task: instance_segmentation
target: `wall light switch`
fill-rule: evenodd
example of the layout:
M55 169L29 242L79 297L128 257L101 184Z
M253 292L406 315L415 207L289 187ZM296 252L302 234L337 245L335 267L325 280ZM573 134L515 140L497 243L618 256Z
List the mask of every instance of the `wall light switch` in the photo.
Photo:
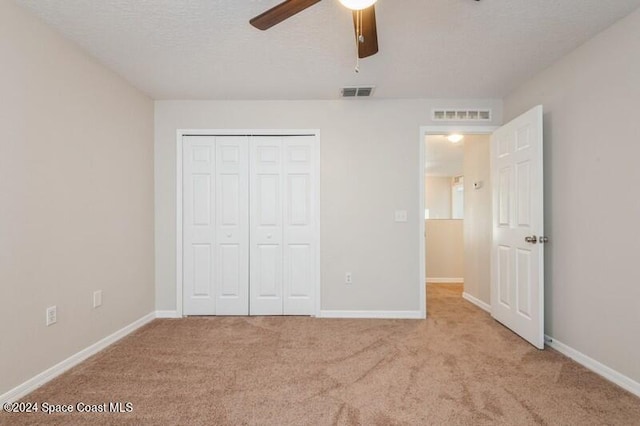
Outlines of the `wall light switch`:
M407 222L408 218L408 215L406 210L396 210L395 213L395 222L402 223Z
M93 293L93 308L97 308L102 305L102 290L98 290Z

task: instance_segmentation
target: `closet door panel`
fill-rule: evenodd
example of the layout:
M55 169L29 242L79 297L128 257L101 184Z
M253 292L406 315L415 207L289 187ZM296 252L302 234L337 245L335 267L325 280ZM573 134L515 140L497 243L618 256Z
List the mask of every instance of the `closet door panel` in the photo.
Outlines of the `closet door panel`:
M256 271L260 280L256 284L256 297L265 299L274 298L280 299L281 289L281 274L279 265L282 261L281 249L279 245L271 244L258 244L256 252ZM273 315L279 312L272 312Z
M318 187L316 172L317 151L316 138L312 136L263 136L259 137L231 136L184 136L183 141L183 281L184 311L186 315L311 315L315 313L315 303L318 245L317 209Z
M249 212L248 157L248 138L243 136L223 136L216 138L216 197L215 201L216 211L217 258L219 262L216 277L216 307L217 315L248 315L249 311L249 229L248 216Z
M215 294L215 275L216 271L215 240L215 208L214 204L216 179L215 172L215 138L203 136L184 136L183 141L183 306L185 315L216 315Z
M313 315L315 308L315 287L317 245L318 247L315 208L315 193L317 185L315 173L315 136L296 136L283 138L283 172L285 177L283 241L284 251L284 269L283 290L284 294L283 313L287 315Z
M283 197L282 158L282 137L252 137L250 143L250 288L250 315L283 315L282 285L283 267L282 224L283 213L282 204Z
M312 260L313 262L313 247L309 244L288 244L287 247L288 266L289 264L287 280L289 284L287 291L287 297L289 300L289 305L291 305L291 300L300 299L306 299L312 296L314 289L312 285L313 275ZM290 312L294 307L288 306Z

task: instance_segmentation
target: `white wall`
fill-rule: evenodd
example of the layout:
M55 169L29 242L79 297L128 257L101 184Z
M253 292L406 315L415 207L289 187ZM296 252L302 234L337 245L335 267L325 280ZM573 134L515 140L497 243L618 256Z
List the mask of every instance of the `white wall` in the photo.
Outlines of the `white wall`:
M637 186L640 181L640 26L640 9L597 36L508 96L505 101L506 114L509 120L539 103L544 105L545 147L545 226L551 242L545 248L546 332L563 343L640 382L640 270L637 263L640 250L640 199Z
M451 189L451 211L452 209L451 218L454 219L464 219L464 186L462 181L456 184L452 184Z
M0 336L0 395L153 310L153 102L10 1L0 0ZM51 305L58 305L58 324L45 327L45 309ZM92 311L92 292L103 289L103 307Z
M464 152L464 262L464 286L465 292L490 305L490 265L492 234L492 215L490 169L490 135L466 135L465 139ZM483 182L479 189L474 189L474 182Z
M441 177L427 176L425 179L425 208L429 210L429 219L450 219L451 217L452 208L451 177Z
M433 219L425 221L426 245L426 274L427 282L443 282L442 279L448 280L455 279L462 283L464 276L464 254L463 220L457 220Z
M419 270L419 245L424 241L419 232L423 206L419 202L419 180L423 178L424 170L419 158L419 144L425 141L420 134L420 126L432 124L429 119L432 108L444 106L459 107L491 107L498 123L502 116L501 101L368 100L304 101L157 101L155 111L156 253L156 303L159 310L175 310L176 232L175 216L176 128L241 129L321 129L321 256L322 310L373 310L418 311L420 305L418 286L423 280ZM394 223L395 209L406 209L409 213L408 223ZM352 272L354 284L344 285L344 273Z

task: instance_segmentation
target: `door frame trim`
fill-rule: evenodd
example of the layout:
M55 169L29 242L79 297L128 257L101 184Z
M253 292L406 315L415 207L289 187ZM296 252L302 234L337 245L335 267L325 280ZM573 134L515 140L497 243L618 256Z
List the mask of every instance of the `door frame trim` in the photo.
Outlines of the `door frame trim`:
M313 136L315 140L315 159L313 168L316 175L316 184L314 190L316 197L312 200L317 219L316 224L317 248L315 263L315 279L314 310L316 318L320 316L321 308L321 279L320 266L321 230L320 203L321 199L320 188L320 129L176 129L176 197L175 201L176 207L176 305L177 317L183 317L183 231L182 227L183 217L183 146L182 141L184 136Z
M420 311L423 318L427 317L426 286L426 264L425 231L424 209L425 205L425 167L426 163L425 138L430 135L439 135L451 133L458 133L464 135L470 135L477 134L490 135L501 126L471 125L462 125L448 124L446 125L430 125L420 126L418 142L419 146L419 162L418 169L420 172L418 177L419 181L419 209L418 214L420 231L418 235L419 257L419 273L418 288L420 300Z

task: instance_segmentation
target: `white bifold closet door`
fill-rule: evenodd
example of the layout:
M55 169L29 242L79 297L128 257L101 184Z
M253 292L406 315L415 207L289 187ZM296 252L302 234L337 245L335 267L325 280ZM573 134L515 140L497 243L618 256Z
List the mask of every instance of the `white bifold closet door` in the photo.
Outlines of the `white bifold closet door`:
M314 168L314 136L295 136L279 137L265 136L252 138L250 146L250 248L250 314L255 315L311 315L314 311L314 293L315 289L317 237L315 198L313 192L316 187Z
M183 141L183 306L185 315L309 315L314 314L318 251L316 156L315 136L184 136Z
M248 315L249 264L248 193L248 138L235 136L184 136L183 141L183 289L184 313L188 315Z

